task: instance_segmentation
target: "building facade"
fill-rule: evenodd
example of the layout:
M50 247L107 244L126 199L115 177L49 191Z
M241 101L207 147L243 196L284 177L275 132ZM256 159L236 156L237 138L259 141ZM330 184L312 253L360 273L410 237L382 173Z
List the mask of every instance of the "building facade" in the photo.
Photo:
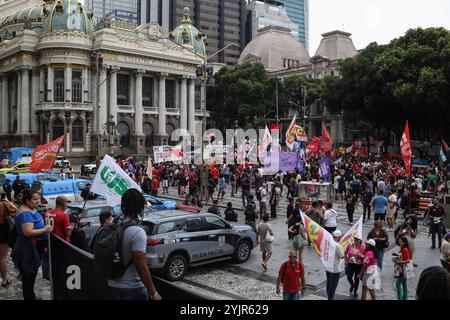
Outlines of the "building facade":
M208 62L214 62L223 63L227 65L236 65L241 52L247 43L246 40L246 24L247 12L245 0L142 0L138 0L138 9L139 23L143 23L156 22L164 28L168 30L172 30L183 14L183 9L188 6L192 11L192 22L198 29L204 31L207 35L207 55L210 55L221 49L230 43L234 43L238 46L228 48L223 52L211 58Z
M299 41L303 44L307 51L309 51L309 0L283 0L286 11L292 22L298 25Z
M291 76L300 75L310 78L322 78L326 76L339 76L338 62L356 56L357 52L349 33L337 30L322 34L322 40L314 56L310 58L307 52L301 43L297 42L288 29L269 26L258 31L258 36L250 42L243 51L239 60L239 64L247 62L259 62L263 64L271 76L283 79ZM342 143L346 140L345 127L342 114L336 115L330 114L324 104L319 100L310 105L305 107L305 126L310 142L314 136L321 136L322 122L326 125L334 142ZM292 113L285 121L287 127L296 111L292 109Z
M52 140L67 133L61 155L70 157L74 162L90 160L97 154L111 153L116 155L147 154L151 152L153 144L167 143L172 131L180 127L194 133L196 120L203 116L204 112L199 110L201 93L199 84L196 78L196 67L203 62L199 57L168 40L169 34L156 24L146 24L137 28L118 21L106 21L94 27L94 15L76 0L48 0L38 6L17 12L3 20L0 26L0 55L1 95L0 148L19 146L35 146ZM189 28L192 32L184 37L183 45L205 56L205 47L197 29L190 23L189 16L185 16L178 30Z
M20 10L35 6L40 6L38 5L42 4L42 0L0 0L0 21L9 16Z

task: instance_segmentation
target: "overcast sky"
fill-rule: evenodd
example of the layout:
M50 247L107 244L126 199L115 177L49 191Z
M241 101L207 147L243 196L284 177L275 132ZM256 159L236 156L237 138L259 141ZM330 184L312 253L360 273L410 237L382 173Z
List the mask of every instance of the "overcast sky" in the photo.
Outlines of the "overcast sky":
M351 33L356 49L363 49L370 43L375 41L380 44L385 44L402 35L410 28L425 27L444 27L450 30L450 0L309 0L310 22L310 43L309 50L311 56L315 54L321 39L321 34L330 31L338 29Z

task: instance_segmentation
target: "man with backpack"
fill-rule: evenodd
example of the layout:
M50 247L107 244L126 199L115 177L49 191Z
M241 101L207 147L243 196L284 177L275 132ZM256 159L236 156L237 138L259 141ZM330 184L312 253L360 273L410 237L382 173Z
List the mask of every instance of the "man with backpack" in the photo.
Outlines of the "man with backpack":
M245 218L245 224L249 225L250 226L256 231L256 205L253 199L253 195L249 195L248 198L248 202L244 212Z
M99 218L100 222L100 226L93 237L90 244L91 252L94 252L94 249L96 241L98 237L105 228L113 222L113 217L111 212L101 212Z
M147 264L146 259L147 236L145 231L137 224L140 214L144 209L146 201L141 192L135 189L129 189L123 195L121 201L121 209L125 218L123 222L119 224L112 224L107 227L98 235L94 248L94 259L97 270L108 279L108 283L114 296L118 300L160 300L161 296L157 292L152 280L150 271Z
M277 294L281 293L280 292L280 283L283 283L283 300L301 300L301 296L304 296L306 286L305 279L305 273L303 264L297 260L297 254L295 250L291 250L289 253L289 260L284 262L281 266L279 272L277 279L276 290Z
M244 172L241 179L242 195L242 204L243 208L246 208L246 203L250 194L250 179L246 170Z
M260 209L259 212L259 216L261 220L263 216L263 215L267 213L267 194L266 185L264 182L261 187L257 190L256 195L257 199L259 202Z

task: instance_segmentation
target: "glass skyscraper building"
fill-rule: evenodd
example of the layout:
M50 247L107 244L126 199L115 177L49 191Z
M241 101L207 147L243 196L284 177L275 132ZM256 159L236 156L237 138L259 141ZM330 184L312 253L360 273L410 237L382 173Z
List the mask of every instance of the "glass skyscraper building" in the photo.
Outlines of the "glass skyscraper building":
M309 52L309 0L283 0L286 11L291 21L299 26L298 36L299 34L299 40L305 47Z

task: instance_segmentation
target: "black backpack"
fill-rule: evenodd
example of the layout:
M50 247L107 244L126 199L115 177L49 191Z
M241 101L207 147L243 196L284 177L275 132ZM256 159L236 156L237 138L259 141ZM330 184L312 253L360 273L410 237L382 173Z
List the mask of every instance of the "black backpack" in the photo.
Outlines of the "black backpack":
M124 233L127 228L133 226L137 226L136 222L130 221L122 224L112 224L103 229L101 233L98 234L94 247L94 259L96 270L108 279L115 279L120 278L131 264L133 260L132 259L125 265L123 258L122 246Z
M261 188L257 190L256 193L256 197L258 201L261 201L262 200L261 189Z
M246 209L245 210L244 214L245 216L245 220L250 221L255 221L256 219L255 207L252 205L248 205Z
M242 189L247 190L251 189L250 188L250 182L248 177L244 177L242 180L241 186L242 184Z

